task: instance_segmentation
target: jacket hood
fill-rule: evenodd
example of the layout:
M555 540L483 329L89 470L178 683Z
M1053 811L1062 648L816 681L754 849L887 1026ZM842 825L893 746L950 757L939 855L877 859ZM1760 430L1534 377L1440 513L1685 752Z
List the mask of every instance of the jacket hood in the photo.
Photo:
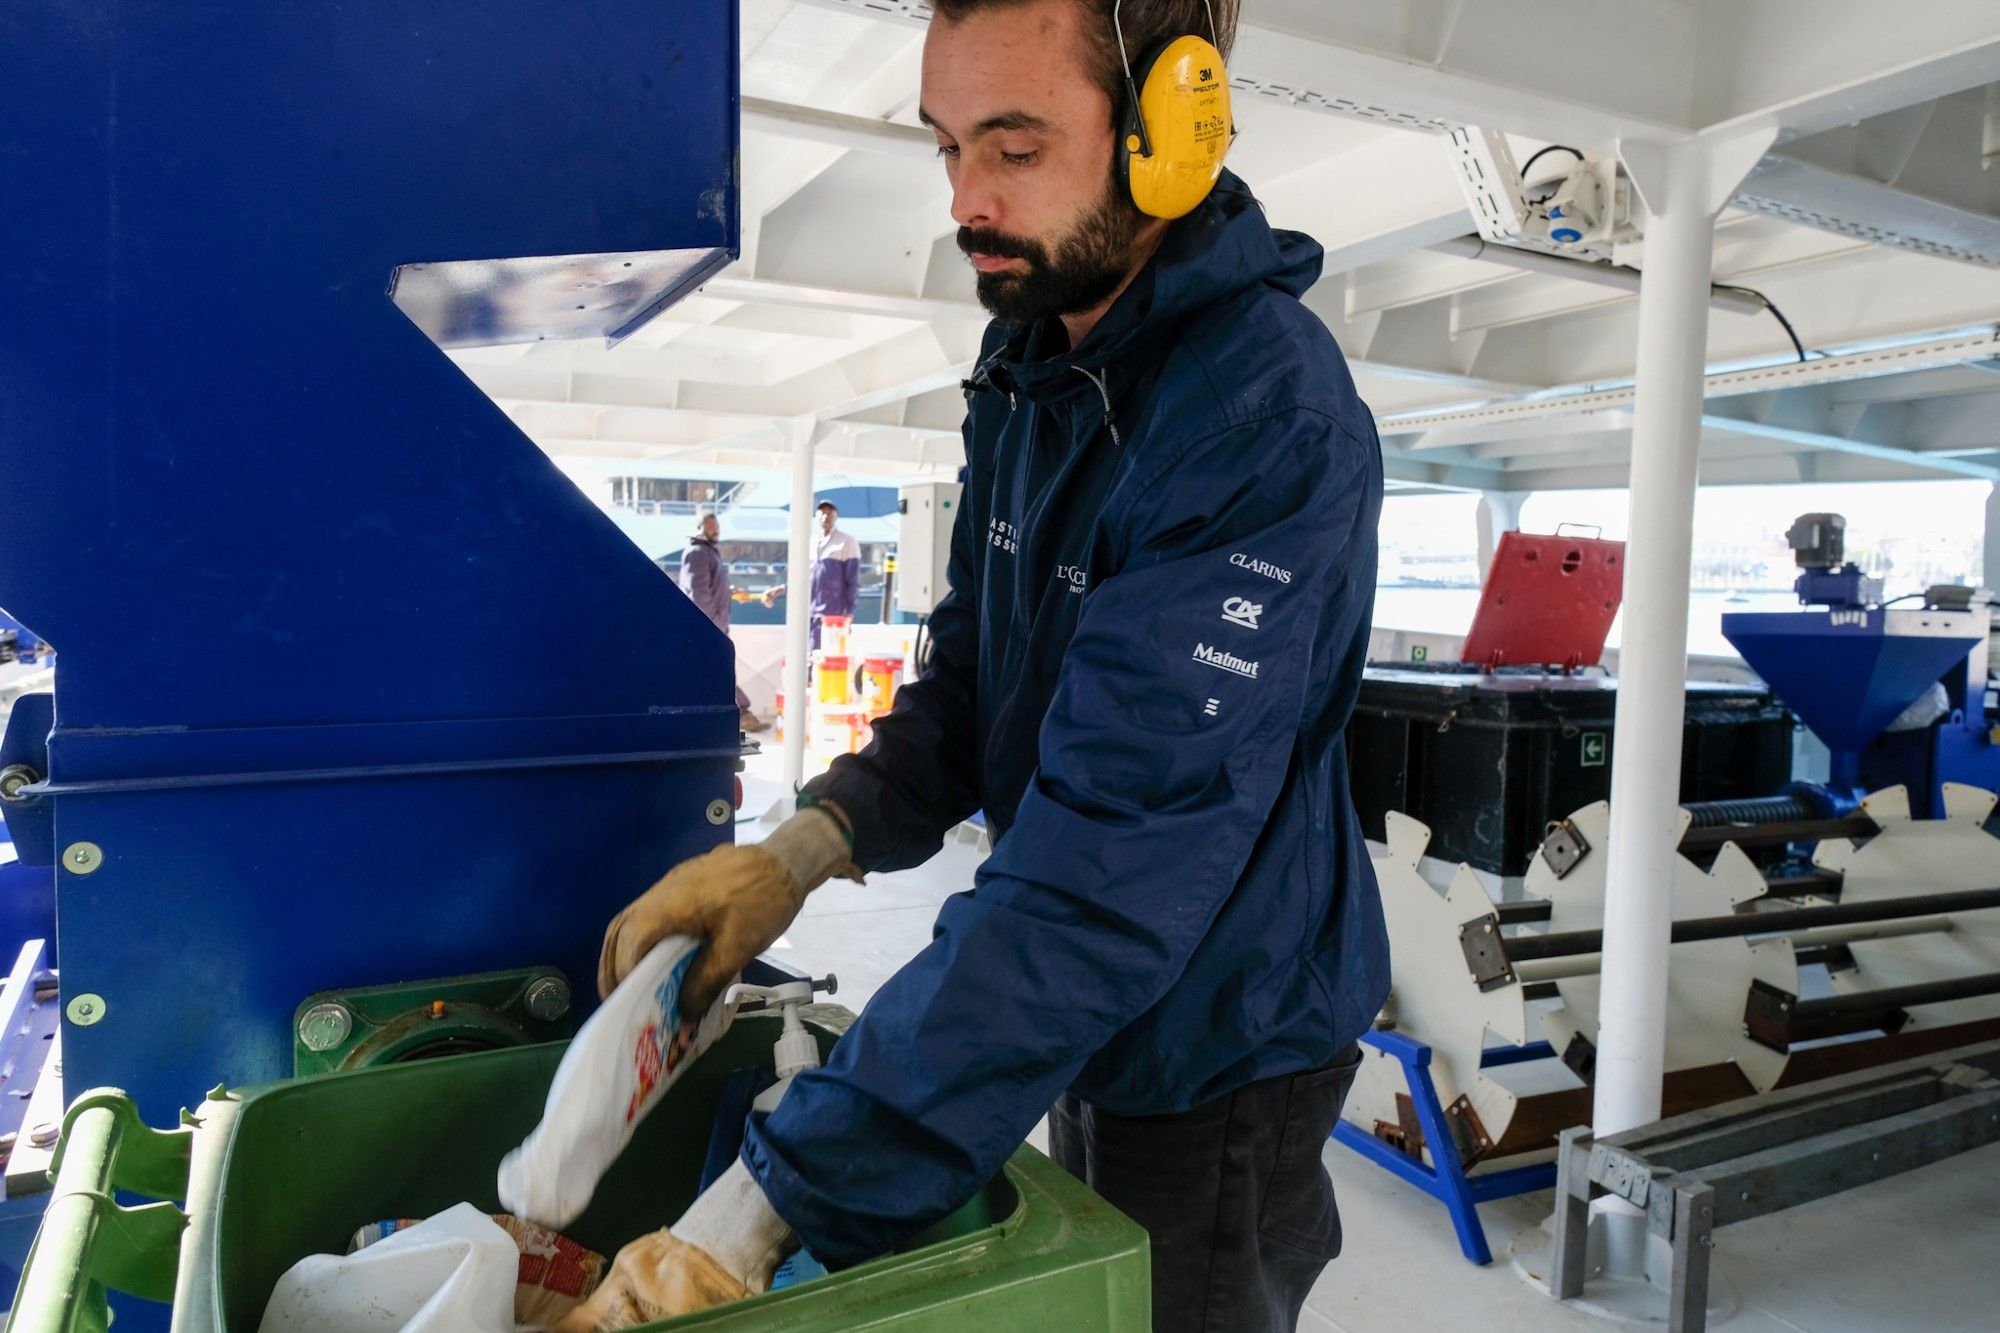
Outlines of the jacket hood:
M1241 179L1226 170L1211 195L1189 215L1170 223L1156 253L1079 346L1071 350L1059 320L1051 319L1027 326L997 325L1004 332L1002 344L983 362L970 383L983 385L985 376L1002 367L1013 384L1034 397L1055 396L1089 389L1078 369L1095 372L1124 359L1180 327L1194 312L1250 288L1266 284L1295 297L1302 296L1321 275L1323 248L1306 234L1270 228L1261 206Z

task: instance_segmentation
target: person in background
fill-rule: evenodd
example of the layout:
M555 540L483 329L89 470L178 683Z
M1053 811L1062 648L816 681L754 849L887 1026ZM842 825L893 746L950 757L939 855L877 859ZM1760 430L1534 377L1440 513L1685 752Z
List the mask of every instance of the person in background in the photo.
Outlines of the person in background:
M732 592L729 570L719 551L719 521L713 513L704 513L699 517L695 533L691 535L682 557L680 587L697 606L726 636L730 631ZM762 730L765 724L753 714L748 696L739 685L734 687L735 699L741 715L741 727L748 732Z
M831 501L821 501L816 509L821 534L811 577L811 646L816 650L820 646L822 621L827 616L853 616L859 597L860 546L855 539L838 528L838 509ZM783 585L767 590L763 595L764 605L769 606L787 593Z

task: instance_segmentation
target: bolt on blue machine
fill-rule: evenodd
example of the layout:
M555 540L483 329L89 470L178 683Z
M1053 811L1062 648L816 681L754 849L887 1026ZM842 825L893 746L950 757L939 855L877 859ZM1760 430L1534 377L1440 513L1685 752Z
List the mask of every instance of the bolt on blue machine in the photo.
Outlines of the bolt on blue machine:
M1804 609L1794 612L1724 614L1721 629L1746 662L1830 749L1830 779L1797 814L1803 818L1846 812L1866 793L1901 784L1918 818L1942 818L1944 782L1958 782L1991 790L2000 789L2000 746L1996 746L1988 656L1993 594L1959 585L1932 587L1907 608L1883 602L1883 583L1844 558L1844 519L1835 513L1801 515L1787 534L1801 572L1794 585Z
M156 1124L211 1086L289 1076L298 1048L350 1029L296 1017L320 993L524 968L589 986L604 921L673 863L727 839L739 739L729 643L447 358L440 347L626 335L732 258L737 240L737 20L733 3L386 0L372 4L63 0L0 12L0 154L15 185L0 220L0 459L11 519L0 531L0 607L61 652L55 696L17 706L4 744L5 820L25 865L53 866L65 1084L124 1086ZM545 985L527 998L537 1016L558 1010Z

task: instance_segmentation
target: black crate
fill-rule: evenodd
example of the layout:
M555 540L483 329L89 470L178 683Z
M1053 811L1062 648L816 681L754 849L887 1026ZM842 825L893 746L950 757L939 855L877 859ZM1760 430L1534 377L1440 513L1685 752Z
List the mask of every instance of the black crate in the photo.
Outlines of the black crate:
M1432 829L1429 855L1505 875L1524 874L1548 824L1609 795L1616 680L1605 676L1371 667L1365 674L1347 737L1354 799L1367 837L1383 839L1386 811L1399 810ZM1762 684L1688 683L1680 797L1684 801L1761 797L1778 791L1789 778L1794 720Z

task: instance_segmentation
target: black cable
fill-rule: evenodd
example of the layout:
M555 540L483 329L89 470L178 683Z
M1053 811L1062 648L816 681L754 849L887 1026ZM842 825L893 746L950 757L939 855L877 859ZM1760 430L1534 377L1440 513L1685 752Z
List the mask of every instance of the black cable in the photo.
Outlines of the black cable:
M1551 143L1536 151L1519 170L1520 176L1525 179L1536 163L1545 155L1554 151L1562 151L1572 154L1579 162L1586 161L1585 155L1578 149L1568 145Z
M1712 284L1712 291L1730 292L1749 297L1759 302L1781 325L1795 348L1798 361L1803 362L1808 359L1808 355L1793 325L1776 305L1762 292L1746 287L1727 284Z

